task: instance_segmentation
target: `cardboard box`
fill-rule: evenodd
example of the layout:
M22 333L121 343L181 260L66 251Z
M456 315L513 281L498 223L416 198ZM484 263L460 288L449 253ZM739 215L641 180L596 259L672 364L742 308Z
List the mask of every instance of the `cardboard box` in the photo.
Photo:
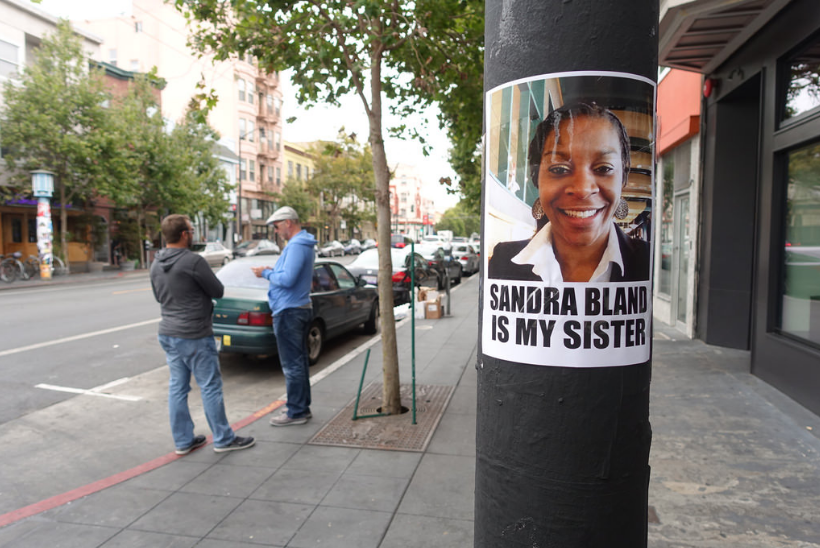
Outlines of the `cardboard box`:
M438 293L434 287L429 287L423 286L418 288L417 298L417 302L424 302L430 300L435 300Z
M439 299L434 300L429 300L425 302L425 313L426 319L440 319L442 315L442 309L441 304Z

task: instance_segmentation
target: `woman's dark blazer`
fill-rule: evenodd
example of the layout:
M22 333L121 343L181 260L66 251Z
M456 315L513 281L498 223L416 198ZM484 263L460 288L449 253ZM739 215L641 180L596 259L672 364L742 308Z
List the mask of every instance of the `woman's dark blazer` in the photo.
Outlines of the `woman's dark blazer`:
M614 264L610 282L645 281L649 280L649 246L647 242L627 237L616 224L616 231L624 266L625 272L621 272L618 266ZM488 263L488 278L528 281L542 281L541 277L533 273L532 265L520 265L511 261L531 240L521 240L519 241L501 242L494 247L492 256Z

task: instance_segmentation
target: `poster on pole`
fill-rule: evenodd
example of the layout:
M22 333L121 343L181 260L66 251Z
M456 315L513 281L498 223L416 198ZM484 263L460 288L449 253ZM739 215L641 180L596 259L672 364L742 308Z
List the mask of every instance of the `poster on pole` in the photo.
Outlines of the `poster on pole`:
M643 363L650 359L652 303L651 287L655 134L655 83L644 77L614 72L570 72L543 75L507 83L487 92L485 99L486 130L485 145L484 233L482 238L483 284L482 352L492 357L525 364L572 367L609 367Z

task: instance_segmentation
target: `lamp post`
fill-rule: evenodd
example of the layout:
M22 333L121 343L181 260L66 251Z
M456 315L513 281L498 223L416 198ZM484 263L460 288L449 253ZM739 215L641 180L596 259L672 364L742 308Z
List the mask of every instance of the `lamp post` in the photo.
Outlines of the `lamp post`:
M33 194L38 200L37 209L37 244L40 263L40 275L43 280L51 279L53 268L53 230L50 203L54 187L53 183L54 173L42 170L31 171Z

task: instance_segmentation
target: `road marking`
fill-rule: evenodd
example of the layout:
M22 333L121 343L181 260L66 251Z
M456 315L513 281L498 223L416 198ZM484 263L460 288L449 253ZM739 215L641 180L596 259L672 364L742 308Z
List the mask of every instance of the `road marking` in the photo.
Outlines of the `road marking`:
M27 351L33 350L64 343L88 338L111 333L160 322L160 318L149 320L112 328L64 338L3 351L0 351L0 357Z
M141 401L141 397L122 395L116 395L103 392L105 390L125 383L130 379L126 377L89 389L80 389L68 387L64 387L47 384L39 384L34 386L36 388L86 395L96 396L127 401Z
M137 289L127 290L115 291L111 293L114 295L118 295L136 292L150 291L152 289L149 287L147 288L143 288Z

